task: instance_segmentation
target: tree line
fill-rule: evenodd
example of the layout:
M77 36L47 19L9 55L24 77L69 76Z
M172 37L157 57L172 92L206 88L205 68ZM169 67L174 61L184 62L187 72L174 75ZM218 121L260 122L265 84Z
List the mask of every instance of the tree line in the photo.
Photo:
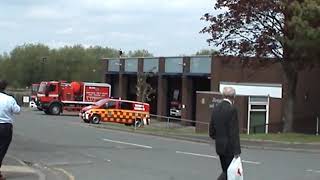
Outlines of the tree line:
M101 58L119 58L119 50L111 48L98 46L94 46L86 48L80 45L68 46L55 49L51 49L47 46L43 44L25 44L20 46L15 47L9 54L7 53L0 55L0 79L5 79L9 82L11 87L16 88L22 88L29 87L32 83L39 82L46 80L55 80L78 81L100 82L103 81L102 72L105 68L101 66ZM123 56L133 57L150 56L153 55L146 50L137 50L133 51L129 51L126 55L124 52Z

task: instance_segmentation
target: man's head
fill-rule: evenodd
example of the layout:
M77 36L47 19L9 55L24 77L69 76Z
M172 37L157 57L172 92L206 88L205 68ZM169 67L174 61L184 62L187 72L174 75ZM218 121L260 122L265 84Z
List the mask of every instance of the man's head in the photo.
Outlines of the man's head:
M6 88L8 84L7 81L4 80L0 80L0 92L3 92Z
M223 91L222 93L224 98L226 98L230 100L234 100L236 95L236 92L234 88L230 87L225 87L224 86Z

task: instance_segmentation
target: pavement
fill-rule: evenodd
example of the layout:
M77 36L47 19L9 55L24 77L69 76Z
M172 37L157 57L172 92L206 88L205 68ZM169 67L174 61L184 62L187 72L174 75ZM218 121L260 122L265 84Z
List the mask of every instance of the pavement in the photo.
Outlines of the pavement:
M65 170L57 168L52 168L39 164L33 164L29 162L25 162L18 158L14 156L7 154L3 162L1 169L2 174L8 179L6 180L73 180L74 178L68 174Z
M28 180L37 180L44 176L43 175L43 174L35 169L30 167L22 161L12 156L8 155L7 155L4 160L1 169L2 174L8 179L17 180L23 180L21 179Z

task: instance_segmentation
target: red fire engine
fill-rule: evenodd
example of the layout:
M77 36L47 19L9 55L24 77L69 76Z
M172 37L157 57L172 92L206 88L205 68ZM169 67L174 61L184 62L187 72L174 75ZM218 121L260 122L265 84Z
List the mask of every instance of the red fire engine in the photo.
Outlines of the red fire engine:
M94 104L97 101L104 98L109 98L111 94L111 85L106 83L100 83L78 82L74 82L68 83L60 81L51 81L49 82L41 82L38 92L37 97L41 109L47 114L58 115L64 111L76 111L80 112L83 107Z
M37 94L40 84L41 83L33 83L31 87L31 101L37 102L36 101Z

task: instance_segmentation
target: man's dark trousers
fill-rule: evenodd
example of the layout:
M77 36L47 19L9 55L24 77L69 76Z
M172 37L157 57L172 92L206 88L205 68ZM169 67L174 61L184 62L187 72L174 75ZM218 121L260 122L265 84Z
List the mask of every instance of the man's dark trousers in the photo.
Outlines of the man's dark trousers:
M0 123L0 168L2 164L2 162L10 144L12 139L12 124L8 123Z
M224 173L227 173L227 170L234 157L230 156L225 156L221 155L219 156L222 169Z

